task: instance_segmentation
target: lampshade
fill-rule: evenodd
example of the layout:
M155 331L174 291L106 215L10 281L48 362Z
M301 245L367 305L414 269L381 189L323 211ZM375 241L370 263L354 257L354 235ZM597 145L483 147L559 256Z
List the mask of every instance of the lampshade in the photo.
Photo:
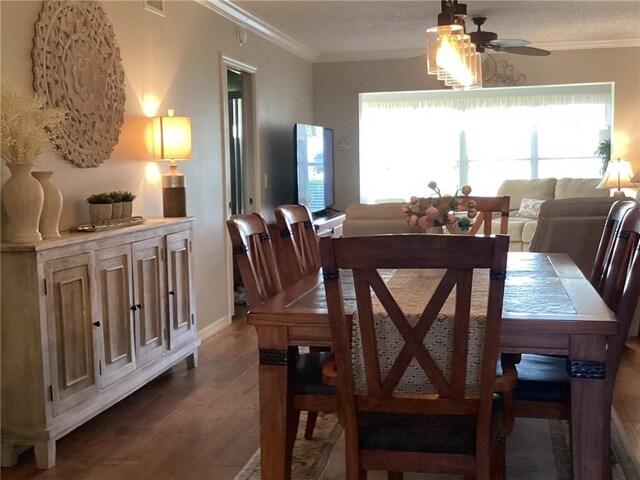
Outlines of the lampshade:
M168 116L154 117L152 122L154 139L153 146L153 155L156 160L169 160L173 163L177 160L186 160L191 158L191 117L179 117L173 116L173 109L168 109Z
M614 188L619 191L622 188L632 188L636 186L632 182L632 172L630 164L626 159L611 159L608 163L603 178L596 188L602 189L609 188L609 189Z
M640 168L631 179L631 182L638 183L640 183Z

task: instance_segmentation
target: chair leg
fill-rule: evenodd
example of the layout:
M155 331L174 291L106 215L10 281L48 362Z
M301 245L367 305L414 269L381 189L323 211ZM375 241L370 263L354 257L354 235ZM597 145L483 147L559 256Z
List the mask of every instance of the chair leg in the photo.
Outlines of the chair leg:
M286 449L287 461L287 465L291 465L291 462L293 454L293 450L297 434L299 424L300 416L301 411L293 411L289 416L287 423L287 442Z
M403 472L394 472L388 471L387 474L388 480L403 480Z
M308 440L312 439L318 415L318 411L308 411L304 437Z
M506 441L503 439L498 439L495 445L495 450L492 456L492 479L499 480L506 480Z

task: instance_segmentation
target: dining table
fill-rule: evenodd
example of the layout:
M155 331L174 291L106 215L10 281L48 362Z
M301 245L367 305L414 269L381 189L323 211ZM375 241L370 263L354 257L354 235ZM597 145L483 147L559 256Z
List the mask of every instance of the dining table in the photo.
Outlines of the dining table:
M618 334L619 325L614 315L568 255L555 253L509 252L505 285L500 340L500 352L519 354L529 353L567 356L571 393L571 436L573 480L611 480L610 446L611 408L604 372L607 338ZM259 394L262 479L290 479L290 467L286 452L288 442L286 422L292 406L288 351L290 347L307 346L331 346L331 334L321 271L297 282L248 311L248 323L256 327L259 356ZM355 312L355 297L351 298L345 293L346 312Z

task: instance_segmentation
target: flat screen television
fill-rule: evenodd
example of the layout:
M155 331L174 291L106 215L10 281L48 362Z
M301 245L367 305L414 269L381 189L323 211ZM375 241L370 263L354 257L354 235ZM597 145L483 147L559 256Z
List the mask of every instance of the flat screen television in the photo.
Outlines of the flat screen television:
M334 133L332 129L318 126L296 123L294 127L294 150L296 162L296 179L295 198L297 203L307 206L311 213L321 214L334 205Z

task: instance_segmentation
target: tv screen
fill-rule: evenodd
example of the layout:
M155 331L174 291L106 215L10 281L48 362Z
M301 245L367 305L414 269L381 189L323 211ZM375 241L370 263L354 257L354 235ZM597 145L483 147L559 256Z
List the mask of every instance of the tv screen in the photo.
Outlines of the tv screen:
M294 146L296 162L296 197L297 203L307 206L312 213L320 212L334 205L334 196L333 159L334 155L333 144L333 129L297 123L294 127Z

